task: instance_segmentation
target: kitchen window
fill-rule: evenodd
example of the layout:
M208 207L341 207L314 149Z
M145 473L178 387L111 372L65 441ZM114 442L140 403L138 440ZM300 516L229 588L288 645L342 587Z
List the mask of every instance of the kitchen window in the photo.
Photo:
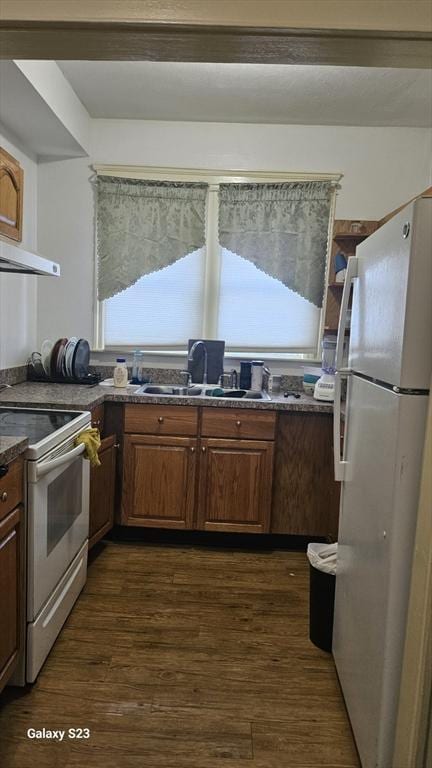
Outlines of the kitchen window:
M225 174L217 177L209 172L174 172L145 169L124 170L121 177L127 186L135 178L150 180L150 194L154 193L151 183L173 181L174 193L182 195L181 183L196 181L198 199L202 193L198 185L205 186L205 211L201 244L192 224L190 233L184 234L186 254L171 256L162 249L162 262L140 277L140 267L127 279L132 283L123 289L124 274L120 274L118 285L105 285L103 301L97 301L97 335L99 349L143 348L149 351L176 352L186 350L188 338L219 338L225 340L227 352L252 355L258 352L315 357L322 331L323 310L319 298L325 296L328 234L332 225L337 175L314 177L284 174L234 176ZM300 257L292 266L289 280L279 276L280 266L272 264L274 251L281 251L283 261L287 252L295 251L297 232L293 235L291 223L275 223L267 263L261 264L262 251L266 250L267 232L266 209L259 231L255 232L262 205L278 206L279 190L298 188L302 194L303 185L312 190L314 182L327 188L329 200L321 245L323 263L322 270L312 287L301 275L309 266ZM126 228L126 243L119 239L114 255L123 273L129 252L130 224ZM110 207L104 219L98 216L99 263L101 259L101 229L111 227ZM116 178L114 168L96 167L98 173ZM299 225L307 232L300 243L308 242L308 218ZM111 283L114 270L105 266L107 284ZM158 225L165 226L163 216L158 208ZM175 239L171 232L167 246L169 252ZM154 246L157 252L161 250L160 235ZM146 237L132 240L132 249ZM124 248L123 260L118 258L119 248ZM154 257L149 245L149 260ZM131 194L135 194L135 187L130 186ZM293 288L287 284L296 281Z

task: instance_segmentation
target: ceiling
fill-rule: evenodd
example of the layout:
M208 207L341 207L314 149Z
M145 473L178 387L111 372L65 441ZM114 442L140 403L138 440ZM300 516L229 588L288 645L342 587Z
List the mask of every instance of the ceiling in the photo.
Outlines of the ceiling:
M403 126L424 127L432 125L432 72L429 70L287 65L141 62L57 61L59 66L92 117L102 118L219 122L366 126Z

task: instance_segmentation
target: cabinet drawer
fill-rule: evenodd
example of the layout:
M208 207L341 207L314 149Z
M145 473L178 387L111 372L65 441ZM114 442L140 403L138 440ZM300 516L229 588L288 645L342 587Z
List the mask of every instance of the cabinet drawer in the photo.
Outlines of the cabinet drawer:
M196 436L198 428L198 408L190 406L170 406L148 405L145 404L141 405L127 405L125 408L125 433L164 435L177 435Z
M276 416L275 412L263 411L251 409L217 408L204 408L202 416L202 435L208 437L221 437L245 439L250 439L273 440L275 435L275 426Z
M21 503L23 499L23 460L20 458L14 461L9 465L7 474L0 478L0 519L1 519Z

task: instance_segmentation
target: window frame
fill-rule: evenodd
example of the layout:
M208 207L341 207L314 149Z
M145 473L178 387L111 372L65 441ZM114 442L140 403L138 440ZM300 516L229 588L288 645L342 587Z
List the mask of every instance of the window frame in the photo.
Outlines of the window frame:
M261 183L323 181L333 182L335 189L331 205L328 232L323 305L321 309L316 348L295 351L291 348L281 347L226 348L226 356L236 358L240 357L253 358L259 355L265 355L267 359L305 360L314 361L321 359L321 342L323 335L331 255L331 237L335 215L335 209L337 193L343 173L280 172L224 170L218 171L203 169L108 165L95 163L92 167L96 175L103 175L154 181L166 181L181 182L187 181L204 182L208 184L208 191L206 207L206 252L204 272L202 334L202 338L216 338L220 285L221 263L221 249L217 237L218 193L220 184L229 183ZM115 345L106 345L104 339L105 317L105 302L98 299L97 294L98 265L97 260L97 234L95 225L94 260L94 317L93 350L99 352L132 352L138 346L151 355L167 357L174 357L187 351L184 345L124 345L120 348Z

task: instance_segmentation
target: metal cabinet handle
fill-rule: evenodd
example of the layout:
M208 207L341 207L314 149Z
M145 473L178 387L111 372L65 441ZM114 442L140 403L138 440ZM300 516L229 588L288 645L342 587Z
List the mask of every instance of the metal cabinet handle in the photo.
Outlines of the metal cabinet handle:
M192 454L193 453L195 452L195 447L191 447L190 449Z
M99 427L101 422L101 420L99 419L97 419L93 421L92 424L93 427Z
M204 446L202 446L201 450L204 454L206 451L206 447Z
M236 421L236 426L239 427L241 426L241 421L239 420Z
M0 496L0 500L3 502L6 502L8 498L8 494L5 490L4 492L2 492Z
M161 423L165 422L164 421L164 418L161 416L158 417L158 422Z

